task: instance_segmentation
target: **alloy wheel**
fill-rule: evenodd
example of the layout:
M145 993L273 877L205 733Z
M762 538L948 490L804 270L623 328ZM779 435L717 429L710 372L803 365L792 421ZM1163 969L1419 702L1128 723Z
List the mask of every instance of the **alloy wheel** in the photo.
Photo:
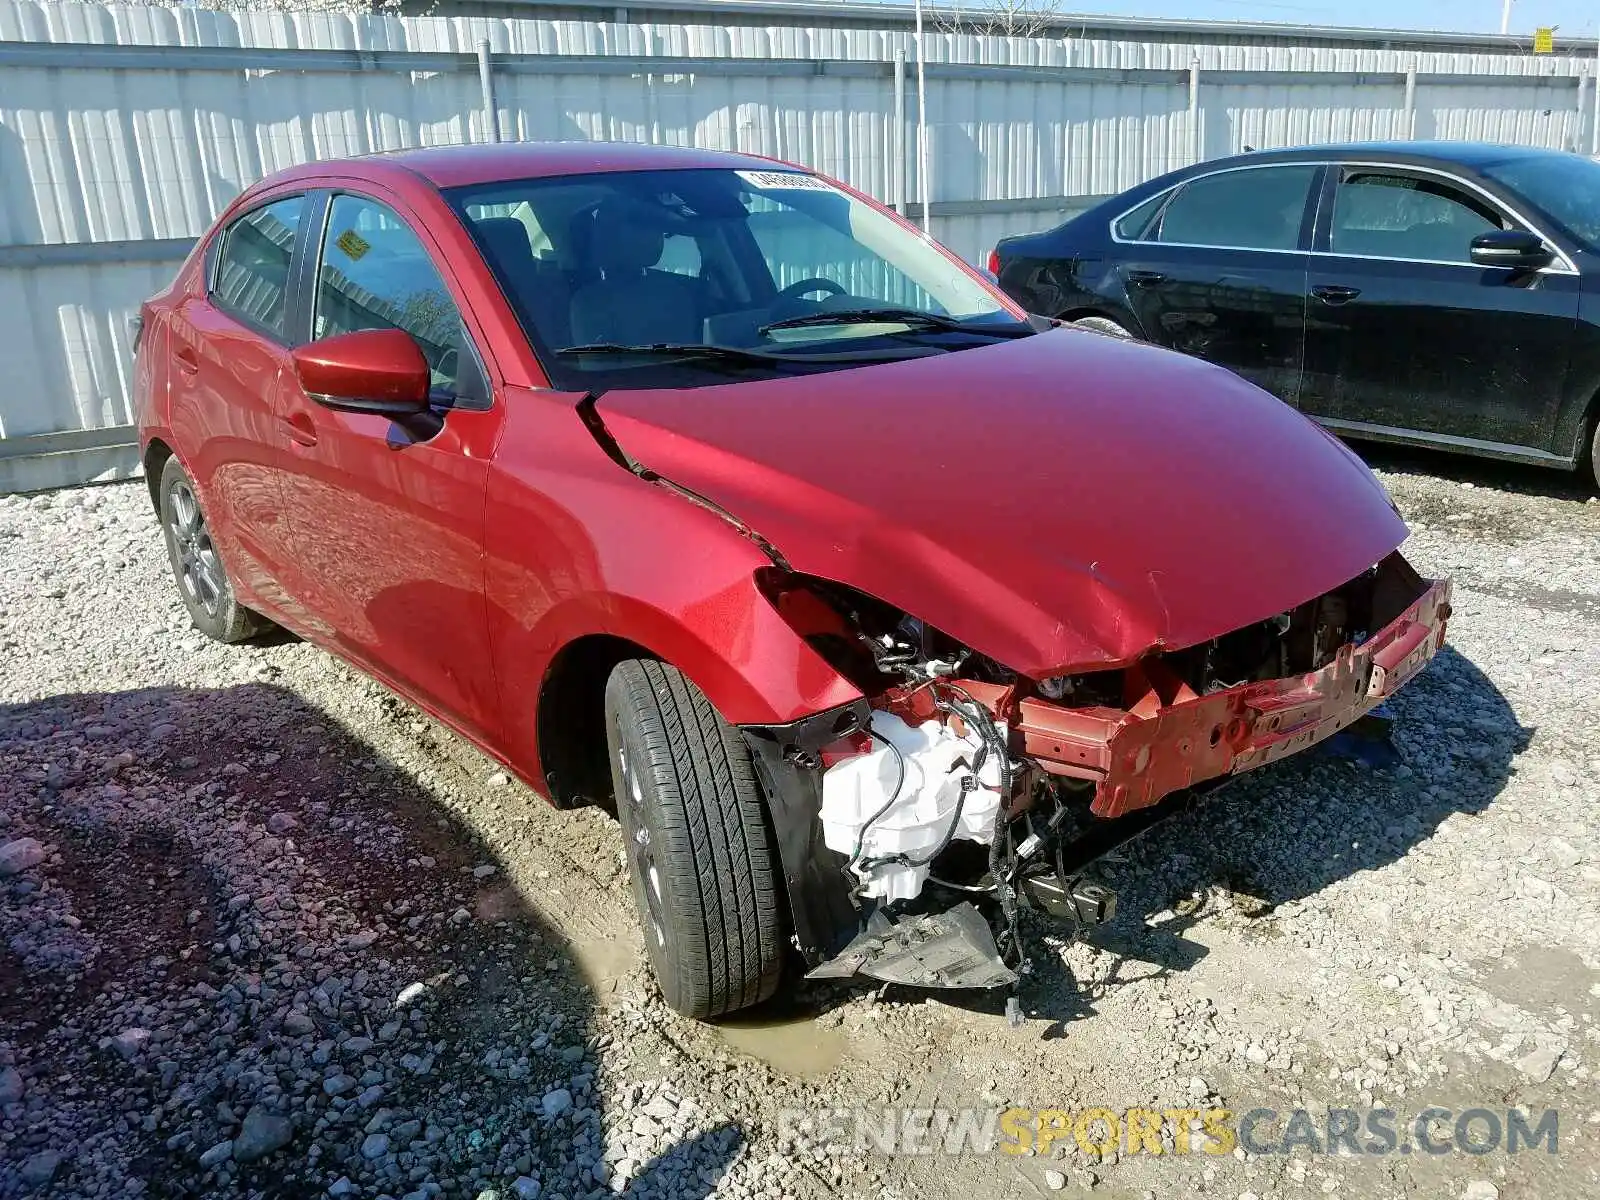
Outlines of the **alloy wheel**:
M664 949L666 942L661 875L651 843L640 778L630 768L626 748L621 742L620 730L616 739L619 772L624 784L621 802L628 810L624 828L627 833L628 852L641 895L644 899L650 928L647 932L653 937L658 949Z
M187 594L211 617L217 616L224 595L225 581L222 565L206 524L203 512L191 487L185 482L178 482L171 491L168 530L177 550L180 580Z

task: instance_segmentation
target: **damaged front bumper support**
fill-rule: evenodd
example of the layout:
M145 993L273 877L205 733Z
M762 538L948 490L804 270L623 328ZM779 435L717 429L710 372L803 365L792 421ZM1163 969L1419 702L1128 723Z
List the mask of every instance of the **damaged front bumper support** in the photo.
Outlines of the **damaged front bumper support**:
M1384 564L1371 615L1384 624L1359 642L1343 644L1322 667L1307 673L1245 683L1198 695L1165 673L1158 657L1127 667L1131 700L1125 708L1074 707L993 682L958 678L949 681L993 716L1019 779L1054 777L1090 795L1087 808L1100 829L1124 831L1124 837L1085 836L1081 845L1096 843L1096 853L1140 832L1194 788L1296 754L1350 726L1415 676L1441 648L1450 611L1450 582L1420 580L1396 554ZM976 906L1000 894L1077 928L1110 918L1115 896L1076 874L1087 859L1064 857L1059 847L1028 868L1016 853L1019 836L1007 824L1027 803L1003 811L993 834L1008 843L1007 868L938 909L926 894L909 907L866 899L847 855L826 845L822 824L824 752L848 742L862 743L878 708L890 706L908 721L934 716L931 707L919 712L915 690L892 700L859 701L785 725L741 727L768 793L798 948L815 977L865 976L922 987L995 987L1016 984L1020 964L1014 938L1002 954L990 924Z

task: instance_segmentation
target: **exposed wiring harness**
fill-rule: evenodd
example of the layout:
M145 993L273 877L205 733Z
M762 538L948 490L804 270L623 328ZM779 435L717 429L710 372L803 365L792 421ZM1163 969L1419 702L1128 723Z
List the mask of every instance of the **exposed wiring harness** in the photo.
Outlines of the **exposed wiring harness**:
M887 800L860 827L847 869L858 879L858 885L864 885L867 873L879 860L863 865L861 860L867 835L872 826L894 806L904 788L907 772L904 756L898 747L886 737L869 727L866 731L870 737L883 743L892 754L897 765L897 781Z
M1011 765L1004 738L987 710L957 685L943 680L931 680L935 708L960 718L978 733L979 742L969 773L963 778L955 807L947 827L936 845L922 857L897 854L862 860L867 833L897 802L906 782L907 770L903 754L890 740L869 728L869 735L884 744L894 755L898 769L897 781L889 799L862 824L848 867L861 883L876 866L894 864L917 868L927 866L948 848L960 826L967 795L981 787L981 774L992 754L998 762L998 789L1002 798L991 846L991 873L999 884L997 849L999 843L1011 781ZM1014 895L1008 911L1005 899L1010 890L1008 882L1000 894L1008 922L1014 929ZM955 693L958 699L951 699L939 694L942 689Z

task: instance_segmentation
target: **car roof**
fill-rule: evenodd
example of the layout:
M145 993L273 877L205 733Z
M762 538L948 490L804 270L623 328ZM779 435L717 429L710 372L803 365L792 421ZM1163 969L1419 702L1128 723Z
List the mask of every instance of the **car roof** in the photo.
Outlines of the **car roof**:
M438 189L528 178L555 177L615 172L682 169L770 169L790 166L771 159L747 154L683 147L614 142L504 142L405 149L310 163L277 176L278 180L333 173L373 178L391 175L394 167L422 177Z
M1337 160L1364 158L1395 162L1448 163L1472 169L1515 158L1562 155L1566 152L1536 147L1499 145L1494 143L1435 141L1391 141L1329 144L1283 149L1251 151L1244 154L1206 162L1202 166L1213 170L1220 166L1278 161L1283 162Z

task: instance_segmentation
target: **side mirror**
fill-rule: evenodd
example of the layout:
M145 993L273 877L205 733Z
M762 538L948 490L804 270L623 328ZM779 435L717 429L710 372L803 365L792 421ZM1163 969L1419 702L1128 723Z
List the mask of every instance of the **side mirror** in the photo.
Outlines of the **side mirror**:
M428 413L431 379L428 363L414 338L397 328L354 331L297 347L291 354L300 384L312 399L332 409L402 418Z
M1523 230L1493 230L1476 236L1470 244L1470 260L1477 265L1525 270L1535 270L1549 265L1555 259L1555 252L1536 234Z

